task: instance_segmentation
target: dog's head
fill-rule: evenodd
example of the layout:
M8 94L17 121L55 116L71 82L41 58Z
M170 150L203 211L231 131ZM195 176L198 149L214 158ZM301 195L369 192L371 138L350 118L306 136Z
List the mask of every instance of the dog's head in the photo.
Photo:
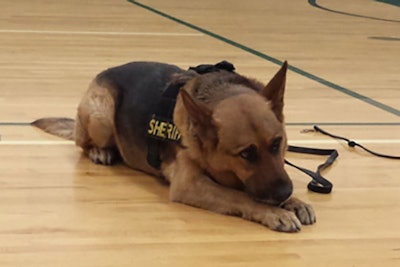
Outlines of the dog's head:
M246 89L244 84L232 84L232 90L240 93L224 98L211 106L195 100L184 89L180 94L184 107L188 114L189 126L186 135L197 147L194 157L210 176L222 185L246 191L250 196L259 201L274 205L279 205L290 197L293 188L292 183L284 168L284 155L286 150L287 142L283 119L283 100L286 77L287 65L286 61L282 67L268 84L259 90Z

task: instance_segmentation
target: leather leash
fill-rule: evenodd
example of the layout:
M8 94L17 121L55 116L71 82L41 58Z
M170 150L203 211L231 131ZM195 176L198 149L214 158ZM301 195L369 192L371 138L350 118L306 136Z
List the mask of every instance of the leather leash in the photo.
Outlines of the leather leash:
M388 155L376 152L369 149L353 140L340 136L332 134L322 129L316 125L314 125L313 128L315 132L319 132L323 134L331 137L337 139L341 140L346 141L349 147L359 147L369 153L375 156L380 157L391 159L400 159L400 156L398 156Z
M285 159L285 163L299 170L308 175L313 179L309 182L307 186L309 190L317 193L326 194L331 193L333 185L330 181L324 178L321 174L322 171L332 165L338 156L337 150L333 149L321 149L304 147L292 146L288 146L288 151L298 153L318 155L324 155L329 156L324 163L318 166L315 172L302 167L296 165L292 163Z
M318 193L327 194L331 192L333 187L333 184L321 175L321 171L332 165L338 156L337 150L333 149L321 149L302 147L293 146L289 146L287 150L291 152L300 153L318 155L327 155L328 157L324 163L318 166L315 172L302 167L300 167L286 160L285 159L285 163L301 171L310 176L313 180L307 186L309 190ZM313 129L305 130L307 132L318 132L322 134L326 135L335 139L346 141L349 147L358 147L375 156L391 159L400 159L400 156L396 156L388 155L376 152L369 149L353 140L340 136L332 134L322 129L318 126L314 124Z

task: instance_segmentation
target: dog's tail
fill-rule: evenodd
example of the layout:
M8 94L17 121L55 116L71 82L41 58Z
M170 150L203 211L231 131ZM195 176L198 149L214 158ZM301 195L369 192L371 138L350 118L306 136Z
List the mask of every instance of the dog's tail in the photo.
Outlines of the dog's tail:
M74 140L74 134L75 120L68 118L56 118L50 117L52 118L42 118L35 121L30 124L48 133L68 140Z

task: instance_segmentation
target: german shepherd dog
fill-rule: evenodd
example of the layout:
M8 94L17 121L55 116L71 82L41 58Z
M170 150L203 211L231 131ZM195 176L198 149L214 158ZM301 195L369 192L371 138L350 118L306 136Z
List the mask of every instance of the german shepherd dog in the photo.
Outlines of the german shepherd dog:
M284 157L287 146L283 112L287 64L286 61L267 85L238 74L232 71L222 70L201 74L191 71L185 71L174 65L152 62L133 62L112 68L102 72L93 80L79 105L76 120L65 118L45 118L34 121L33 125L49 133L75 141L89 157L96 164L111 165L120 157L129 167L166 179L170 186L169 197L171 201L182 203L223 214L232 215L263 224L273 230L287 232L299 232L302 225L315 224L316 218L311 206L291 196L293 189L292 182L284 168ZM179 131L181 142L165 142L160 147L161 164L159 169L152 167L147 161L148 145L148 132L153 131L171 134L170 125L153 123L149 129L149 123L165 89L172 83L181 83L173 112L173 124Z

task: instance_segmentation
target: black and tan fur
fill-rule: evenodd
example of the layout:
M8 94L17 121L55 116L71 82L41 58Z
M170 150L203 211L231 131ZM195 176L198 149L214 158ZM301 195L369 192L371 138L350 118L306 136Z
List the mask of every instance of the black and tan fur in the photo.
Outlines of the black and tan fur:
M179 202L224 214L234 215L263 224L274 230L288 232L298 232L302 224L306 225L315 223L315 216L312 207L291 196L293 189L292 183L284 168L284 158L287 142L284 124L283 105L287 66L286 62L266 86L256 81L240 75L223 70L200 75L191 71L184 71L176 66L166 64L149 62L133 62L103 71L91 83L78 108L78 113L75 121L64 118L42 118L32 124L50 133L74 140L95 163L109 165L120 157L130 167L158 176L164 177L170 184L170 200ZM146 162L147 146L147 128L150 117L168 84L178 82L186 82L180 91L174 111L174 122L182 134L182 144L167 143L162 146L161 153L162 164L160 170L155 169Z

